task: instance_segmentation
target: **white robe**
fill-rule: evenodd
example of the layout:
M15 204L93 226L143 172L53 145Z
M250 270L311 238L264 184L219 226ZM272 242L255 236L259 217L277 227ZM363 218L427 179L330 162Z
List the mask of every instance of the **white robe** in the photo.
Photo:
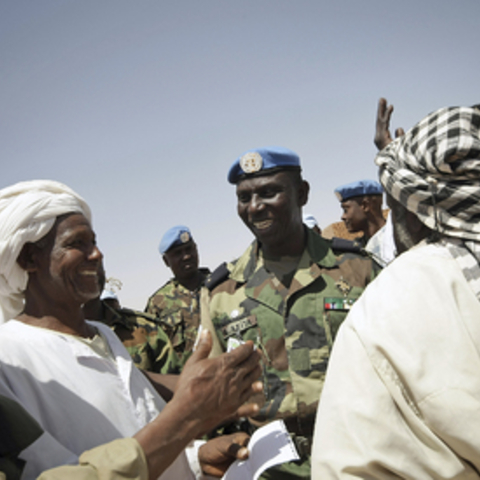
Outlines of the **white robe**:
M359 478L378 479L402 478L409 479L478 479L480 470L480 304L455 261L443 247L422 244L402 255L386 268L357 301L340 330L334 346L317 415L312 456L312 480Z
M0 326L0 393L19 402L39 423L46 432L40 439L23 452L22 456L27 462L22 479L35 478L45 469L64 464L78 462L78 456L86 450L119 438L132 436L157 416L165 404L142 373L134 366L128 353L116 336L107 326L97 322L88 322L96 327L107 341L113 355L102 355L74 336L28 325L13 319ZM195 478L184 452L160 478L182 479ZM190 453L193 468L197 470L196 451Z

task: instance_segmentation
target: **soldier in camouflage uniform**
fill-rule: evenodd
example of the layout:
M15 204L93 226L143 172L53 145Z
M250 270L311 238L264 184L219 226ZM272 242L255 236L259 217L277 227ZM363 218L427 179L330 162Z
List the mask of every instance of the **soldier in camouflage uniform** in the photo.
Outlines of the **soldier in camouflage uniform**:
M237 186L238 213L256 239L238 260L215 271L207 285L211 289L210 316L203 324L213 326L224 351L246 340L253 340L263 354L264 399L260 413L250 421L255 425L282 418L296 441L303 459L268 471L263 478L310 478L310 450L316 409L323 384L331 347L337 331L351 306L376 274L371 258L355 253L341 253L332 248L332 242L324 239L302 225L302 206L307 202L309 186L301 177L299 158L293 151L277 147L250 151L235 162L229 173L229 181Z
M200 290L209 274L209 269L199 268L198 250L188 227L180 225L171 228L163 236L159 246L159 250L166 265L172 270L174 277L158 290L150 297L144 311L156 317L168 335L182 367L191 355L200 322Z
M120 307L117 298L113 303L111 296L102 294L102 297L91 300L83 305L84 316L90 320L96 320L106 324L116 333L131 356L134 363L140 369L163 374L169 373L176 374L180 372L180 364L167 335L162 327L168 328L167 325L160 326L157 318L142 312ZM105 283L105 274L103 271L98 278L102 288Z

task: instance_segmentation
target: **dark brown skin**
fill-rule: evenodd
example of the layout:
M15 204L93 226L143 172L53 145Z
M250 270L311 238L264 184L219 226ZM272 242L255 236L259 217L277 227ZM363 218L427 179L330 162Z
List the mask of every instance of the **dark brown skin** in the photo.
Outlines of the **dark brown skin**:
M380 98L378 104L376 122L376 129L374 139L374 143L380 151L393 141L389 130L390 126L390 120L394 109L393 105L388 105L386 98ZM404 135L404 131L402 127L395 130L395 138L397 138Z
M239 216L261 244L264 254L268 257L280 257L286 255L293 256L300 255L303 251L305 243L305 233L302 217L302 207L308 202L309 184L303 180L298 187L292 180L290 172L281 171L272 175L264 175L242 180L236 187L237 201L237 211Z
M244 460L248 458L248 451L247 446L250 438L245 432L239 432L234 434L221 436L209 441L210 447L209 451L201 452L203 469L205 474L217 477L222 477L234 459Z
M382 213L381 206L381 198L375 199L368 195L348 199L341 202L341 207L343 211L341 218L344 222L347 229L350 233L359 232L363 232L365 239L369 239L381 228L385 225L385 220Z
M392 217L394 233L394 238L398 255L408 250L418 243L432 234L432 231L421 222L416 215L408 210L400 203L391 196L392 195L387 194L387 204L390 208Z
M260 392L262 388L261 382L255 382L261 376L260 355L249 342L228 353L214 359L208 359L212 341L209 333L205 331L196 350L185 366L176 383L174 396L155 420L135 435L146 455L151 479L157 478L183 450L190 441L206 433L226 419L256 414L259 407L255 404L244 404L252 394ZM84 320L82 304L99 296L102 255L95 242L95 235L87 219L81 214L72 213L58 218L50 233L36 244L26 244L17 260L19 264L29 275L25 298L25 311L16 318L20 321L45 328L82 337L94 337L96 330ZM226 436L224 440L208 442L199 449L199 459L205 471L220 472L236 458L244 458L246 450L238 447L245 445L246 439L242 437Z
M100 295L99 274L103 256L96 244L95 235L88 221L83 215L74 213L59 217L54 226L40 246L29 243L24 246L17 261L22 268L28 272L29 278L26 291L24 312L17 318L23 322L69 334L92 338L96 331L85 322L82 308L82 304Z
M179 378L174 396L161 413L153 422L142 429L135 437L145 451L149 467L150 479L156 478L166 469L193 438L197 438L215 427L225 418L237 418L257 413L259 407L255 404L243 404L252 394L257 393L263 388L261 382L254 382L261 372L258 363L260 355L253 348L251 341L229 353L213 359L207 358L211 348L211 334L205 330L196 350L186 364ZM199 449L199 459L203 472L216 476L222 476L230 464L236 459L245 459L249 453L244 447L248 441L248 436L244 434L234 434L210 440Z
M163 255L163 259L166 266L170 268L176 279L182 285L189 290L193 291L197 289L200 285L202 277L198 269L199 265L199 259L197 245L192 239L185 244L176 246L170 249Z

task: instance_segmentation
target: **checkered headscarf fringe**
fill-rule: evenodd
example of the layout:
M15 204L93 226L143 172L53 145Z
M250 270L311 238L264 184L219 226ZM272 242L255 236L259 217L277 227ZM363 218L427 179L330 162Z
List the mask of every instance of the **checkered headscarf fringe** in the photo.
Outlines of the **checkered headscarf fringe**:
M404 135L391 143L377 155L375 161L379 168L380 181L387 192L421 220L427 227L440 234L442 243L458 263L465 277L476 296L480 301L480 110L476 108L462 107L451 107L437 110L426 117Z
M444 237L440 242L446 247L451 255L457 262L471 288L476 296L480 300L480 243L471 241L465 241L448 237Z
M375 161L379 168L380 181L387 192L421 220L429 228L444 235L476 241L480 241L480 109L465 107L451 107L438 110L430 114L405 134L391 143L377 155Z

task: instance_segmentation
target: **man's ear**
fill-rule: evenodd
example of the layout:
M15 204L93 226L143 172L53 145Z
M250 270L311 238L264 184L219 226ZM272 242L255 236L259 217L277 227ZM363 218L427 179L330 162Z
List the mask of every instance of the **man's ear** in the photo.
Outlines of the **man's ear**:
M298 190L298 194L299 206L302 207L307 204L308 200L310 187L308 182L304 180L303 179Z
M167 257L165 253L162 257L163 260L165 264L169 269L170 267L170 265Z
M38 251L38 247L32 243L27 242L23 247L17 259L17 262L21 268L27 272L32 272L37 270L36 258L36 254Z
M371 209L371 202L369 197L365 196L363 196L360 205L362 209L365 213L369 212Z

